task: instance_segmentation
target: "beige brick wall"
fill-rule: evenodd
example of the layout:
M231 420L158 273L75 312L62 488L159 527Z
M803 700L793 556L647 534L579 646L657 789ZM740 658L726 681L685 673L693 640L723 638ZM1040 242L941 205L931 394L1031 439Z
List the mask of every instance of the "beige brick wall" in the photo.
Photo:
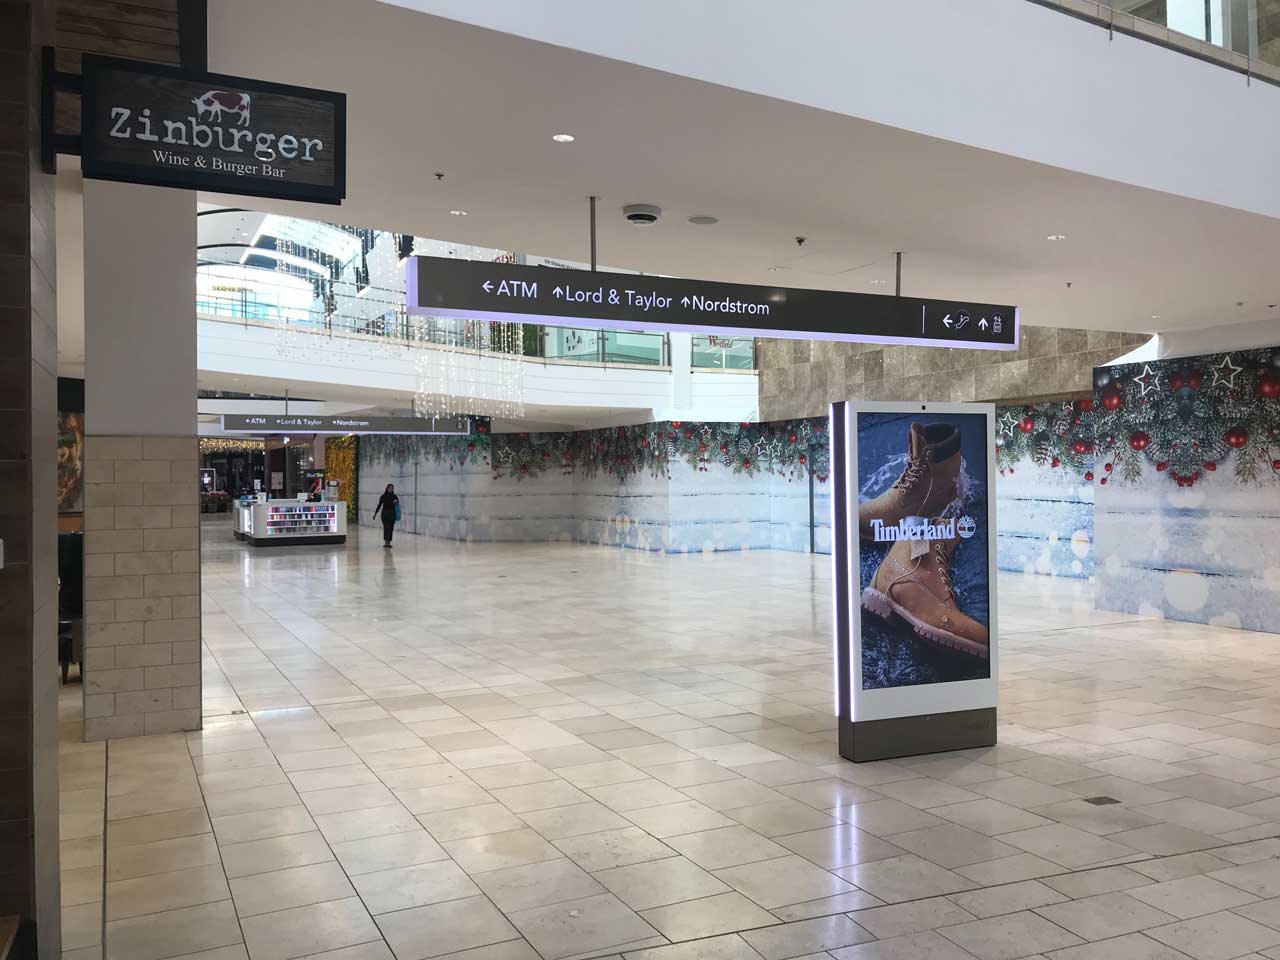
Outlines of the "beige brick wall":
M1019 351L996 351L879 345L825 341L760 339L758 345L760 416L764 421L826 415L830 402L849 399L911 401L1015 401L1076 396L1092 390L1092 367L1105 364L1148 339L1147 335L1088 330L1022 326Z
M196 437L144 437L88 436L85 445L85 582L84 739L96 740L200 729L201 711L198 443Z

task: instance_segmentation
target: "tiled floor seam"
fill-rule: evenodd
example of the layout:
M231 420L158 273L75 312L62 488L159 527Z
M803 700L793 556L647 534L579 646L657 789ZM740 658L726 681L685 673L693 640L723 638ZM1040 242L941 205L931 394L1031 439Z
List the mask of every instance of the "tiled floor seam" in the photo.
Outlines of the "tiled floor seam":
M228 894L237 920L237 924L240 930L241 942L245 948L246 955L248 955L248 942L245 937L243 926L239 911L236 907L234 897L223 859L222 851L213 826L213 819L208 809L207 799L199 773L196 769L193 756L190 751L190 744L184 734L184 744L188 761L191 765L192 773L196 779L196 783L200 793L201 801L218 856L218 862L224 881L227 885Z
M320 829L317 826L317 829L329 850L330 854L334 856L334 862L336 863L354 892L355 897L359 899L361 904L379 932L382 942L386 943L389 950L393 951L390 944L382 932L381 926L378 922L378 917L383 914L374 914L360 892L358 885L354 882L352 876L333 850L333 845ZM269 738L258 728L257 723L253 718L251 713L248 715L251 723L253 723L254 728L262 738L267 747L271 752L276 761L277 766L279 766L279 758L275 750L271 747ZM368 766L363 757L358 754L360 765L370 772L369 773L375 777L377 782L381 784L382 782L381 778L377 776L377 772ZM505 918L507 914L499 908L497 904L493 902L491 898L481 888L480 892L490 903L498 913ZM470 877L458 862L449 854L447 849L442 847L450 862L454 863L466 876ZM413 814L397 797L395 805L401 807L407 813L417 821L417 816ZM341 736L333 726L329 720L321 715L321 718L325 723L336 735ZM297 791L300 800L305 809L306 803L303 797L303 791ZM470 897L460 897L458 898L451 898L452 900L467 899ZM519 939L523 940L527 943L528 941L521 935L520 937L511 939ZM201 793L203 799L204 793L203 784L201 784ZM416 909L416 907L405 907L404 910ZM427 831L425 827L421 828L430 836L430 831ZM434 901L435 902L451 902L449 899L442 901ZM386 913L393 913L401 911L386 911ZM528 945L537 952L535 947L531 944ZM286 778L288 778L288 772L284 770ZM221 859L221 850L219 847L219 855ZM237 916L239 919L239 912L237 909ZM512 924L513 929L518 929ZM232 901L234 907L234 895ZM508 941L497 941L500 942L510 942ZM292 786L292 781L290 778L290 783ZM247 949L247 940L246 942L246 951ZM549 960L544 957L543 960ZM371 703L376 701L370 700ZM475 896L474 894L469 896Z
M99 941L103 960L107 958L107 884L109 875L107 846L108 812L111 759L111 740L106 740L103 752L103 772L102 787L103 793L101 842L102 846L102 887L100 937Z

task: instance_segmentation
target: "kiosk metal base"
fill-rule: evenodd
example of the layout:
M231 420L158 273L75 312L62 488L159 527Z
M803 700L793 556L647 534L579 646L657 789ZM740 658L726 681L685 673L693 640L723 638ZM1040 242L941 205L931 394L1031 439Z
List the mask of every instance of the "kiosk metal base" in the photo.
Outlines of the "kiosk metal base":
M856 722L841 721L839 732L839 753L844 758L855 763L995 745L996 741L996 707Z
M340 534L338 535L288 536L261 538L255 538L251 536L243 536L240 538L258 547L271 547L328 544L342 544L346 542L346 535Z

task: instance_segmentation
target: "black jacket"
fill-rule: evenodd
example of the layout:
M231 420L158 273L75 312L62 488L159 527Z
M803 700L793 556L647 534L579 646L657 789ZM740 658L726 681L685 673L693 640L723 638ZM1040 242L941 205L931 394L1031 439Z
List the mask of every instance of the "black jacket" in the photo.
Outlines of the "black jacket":
M398 504L398 496L394 493L384 493L380 498L373 514L375 520L381 512L384 525L391 525L395 523L396 519L396 508Z

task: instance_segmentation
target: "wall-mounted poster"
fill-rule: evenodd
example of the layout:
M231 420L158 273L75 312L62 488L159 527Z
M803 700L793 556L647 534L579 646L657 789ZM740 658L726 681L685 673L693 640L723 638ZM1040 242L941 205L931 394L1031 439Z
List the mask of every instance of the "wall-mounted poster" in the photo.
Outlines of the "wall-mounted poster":
M78 513L83 511L83 482L84 414L75 412L60 412L58 420L58 448L57 459L58 507L59 513Z
M996 698L995 525L991 459L994 407L978 404L837 404L832 415L834 508L837 661L842 750L861 740L855 761L993 743Z

